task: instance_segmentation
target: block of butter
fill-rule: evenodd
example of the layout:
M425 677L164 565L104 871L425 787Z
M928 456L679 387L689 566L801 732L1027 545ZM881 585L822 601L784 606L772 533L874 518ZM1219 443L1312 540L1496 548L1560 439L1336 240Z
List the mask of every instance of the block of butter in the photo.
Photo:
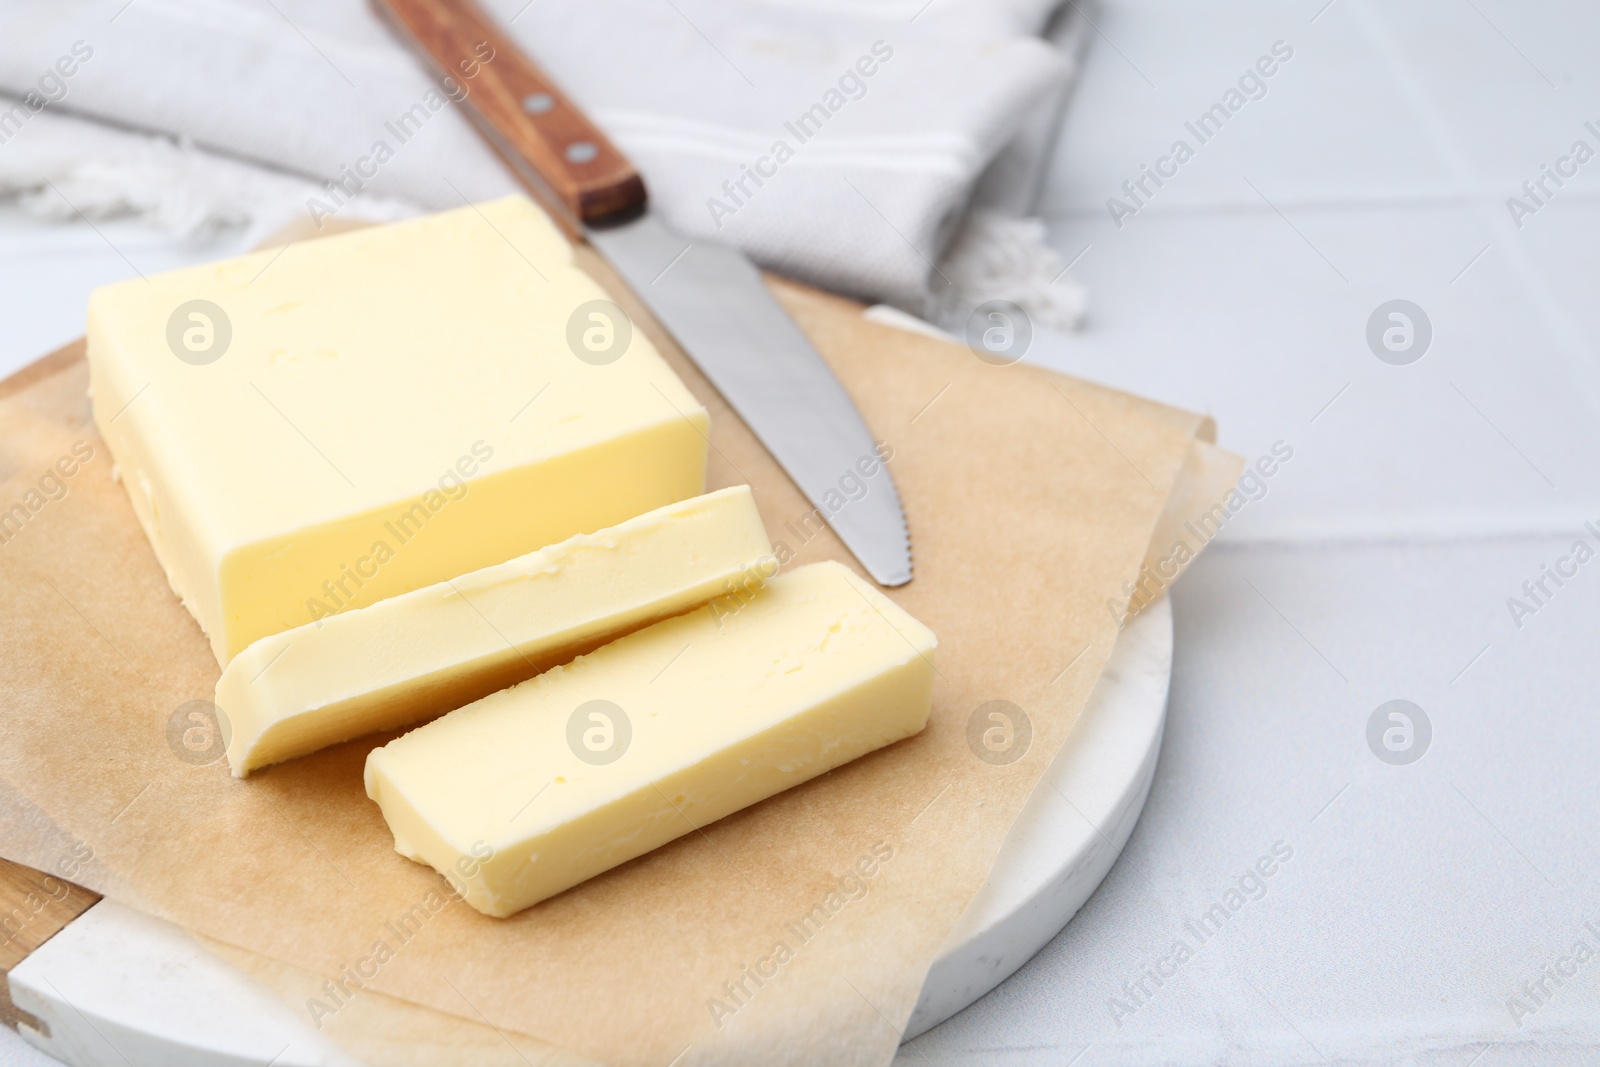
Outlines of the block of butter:
M749 596L777 566L749 487L741 485L670 505L593 534L584 534L500 564L260 639L229 661L216 687L228 759L236 776L369 733L406 726L463 706L594 648L611 638L734 592Z
M90 298L87 337L93 412L134 508L174 589L205 631L220 664L262 636L479 569L704 491L707 415L649 343L575 264L569 243L531 201L513 198L100 288Z
M923 729L931 707L935 637L931 631L842 564L827 561L776 576L751 597L728 597L633 633L570 663L439 718L370 753L365 768L366 793L380 805L400 853L443 872L471 906L491 916L507 916L767 797Z

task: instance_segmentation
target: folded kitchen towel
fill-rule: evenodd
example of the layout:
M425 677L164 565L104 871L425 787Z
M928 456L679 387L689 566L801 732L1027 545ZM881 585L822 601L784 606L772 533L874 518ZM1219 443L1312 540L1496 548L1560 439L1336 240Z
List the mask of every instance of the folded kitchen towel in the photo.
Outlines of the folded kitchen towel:
M1084 16L1072 0L1007 0L488 0L487 7L634 161L644 175L656 210L688 237L732 242L772 269L828 288L958 322L981 300L1005 296L1058 326L1075 322L1083 300L1043 241L1043 225L1027 219L1065 93L1073 81ZM176 229L242 223L274 228L298 212L380 218L503 195L516 185L455 104L472 90L472 78L435 83L361 0L0 0L0 91L22 102L0 101L0 191L23 194L35 209L64 216L137 212Z

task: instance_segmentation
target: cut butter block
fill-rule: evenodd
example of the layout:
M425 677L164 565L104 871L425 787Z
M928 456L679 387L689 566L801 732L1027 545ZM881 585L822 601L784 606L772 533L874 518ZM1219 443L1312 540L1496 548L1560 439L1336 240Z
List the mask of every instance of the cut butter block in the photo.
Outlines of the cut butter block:
M94 418L170 584L203 628L220 664L260 637L487 566L703 492L708 417L641 332L618 318L599 286L575 266L570 244L531 201L512 198L99 288L89 300L87 347Z
M446 715L370 752L365 769L366 793L379 804L401 854L440 870L470 905L489 915L504 917L776 793L921 730L930 712L935 638L932 632L843 565L827 561L770 579L754 596L721 598L696 611L637 631L571 663Z
M235 776L369 733L406 726L460 707L590 650L610 638L738 590L748 596L776 564L749 487L740 486L672 504L594 534L584 534L488 568L263 638L240 653L226 666L215 690L231 766Z

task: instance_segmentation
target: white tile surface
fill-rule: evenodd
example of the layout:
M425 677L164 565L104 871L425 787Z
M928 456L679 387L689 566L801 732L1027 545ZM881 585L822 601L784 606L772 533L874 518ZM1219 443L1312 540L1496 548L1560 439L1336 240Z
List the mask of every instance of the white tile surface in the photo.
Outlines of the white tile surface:
M1600 160L1588 166L1519 230L1504 200L1600 117L1594 5L1335 0L1281 5L1132 0L1108 4L1084 85L1069 113L1046 206L1056 246L1091 290L1091 320L1082 335L1046 338L1033 355L1050 365L1217 415L1223 443L1251 457L1283 438L1296 453L1175 592L1179 644L1168 732L1151 801L1120 864L1069 928L1008 983L901 1054L898 1063L1106 1064L1587 1064L1600 1059L1600 963L1592 963L1517 1027L1506 1004L1542 968L1600 925L1594 690L1600 570L1584 569L1518 630L1505 603L1600 516L1600 360L1596 354ZM1104 203L1253 52L1280 36L1295 43L1295 59L1120 230ZM1296 858L1119 1027L1109 1006L1253 860L1281 838ZM1410 767L1387 767L1366 748L1364 725L1378 704L1398 696L1425 707L1436 731L1429 754ZM1432 350L1412 367L1381 364L1363 340L1367 315L1395 296L1420 303L1436 326ZM1159 86L1146 86L1118 48Z
M1584 120L1600 119L1596 103L1600 80L1593 58L1593 43L1600 38L1600 9L1579 0L1530 4L1507 0L1474 0L1475 7L1449 0L1384 4L1381 23L1399 61L1406 67L1485 190L1503 198L1581 135ZM1600 194L1600 175L1590 175L1584 184L1588 195Z
M1484 244L1484 229L1467 207L1298 208L1293 222L1349 280L1345 281L1273 211L1176 213L1137 219L1119 233L1096 234L1094 221L1072 217L1055 229L1062 250L1093 246L1075 270L1096 301L1085 331L1071 338L1048 337L1036 354L1051 366L1217 416L1223 445L1254 458L1282 439L1297 450L1265 502L1244 512L1229 537L1324 539L1424 532L1438 535L1566 528L1600 514L1600 419L1540 305L1505 257L1489 251L1453 286L1450 281ZM1363 333L1371 310L1395 296L1411 299L1426 309L1435 329L1431 348L1420 362L1402 368L1382 363L1369 350Z
M10 374L57 347L82 336L87 295L98 285L240 253L240 234L231 231L192 241L175 240L133 221L63 224L44 223L33 218L12 203L0 205L0 293L4 293L5 314L0 314L0 378Z
M1228 536L1257 539L1483 534L1565 529L1599 513L1600 364L1593 339L1597 159L1519 230L1504 205L1522 179L1581 133L1585 113L1600 121L1600 84L1570 42L1600 17L1556 4L1512 10L1479 3L1385 4L1347 0L1314 6L1135 0L1107 5L1082 87L1069 112L1047 198L1055 245L1067 260L1087 250L1072 271L1091 288L1089 327L1077 337L1045 337L1034 356L1063 370L1217 414L1224 443L1253 457L1281 438L1298 454L1270 501L1248 511ZM1184 136L1183 122L1228 88L1230 75L1279 38L1293 43L1295 57L1135 215L1115 225L1104 202L1175 136ZM1393 297L1413 300L1426 310L1436 332L1431 350L1413 367L1391 367L1375 359L1363 340L1367 317ZM1538 54L1560 88L1552 89L1517 53ZM1489 20L1523 44L1508 45Z
M1600 569L1573 583L1518 632L1503 601L1569 542L1548 538L1417 546L1224 549L1202 559L1175 592L1178 660L1160 769L1142 820L1107 882L1068 928L1012 980L905 1051L896 1062L1062 1064L1089 1045L1079 1064L1364 1063L1479 1064L1592 1063L1600 1041L1600 960L1592 963L1518 1029L1505 1006L1520 984L1586 934L1584 920L1600 921L1600 895L1592 876L1600 844L1593 765L1600 724L1573 695L1594 692L1600 674L1590 650L1600 635ZM1200 914L1280 839L1295 851L1292 859L1142 1006L1116 1024L1108 1002L1184 935L1183 922ZM1367 748L1363 729L1373 708L1397 696L1423 706L1435 731L1427 755L1408 767L1385 766Z
M1108 4L1087 66L1085 82L1075 96L1046 194L1047 210L1055 213L1086 212L1106 218L1106 198L1120 195L1120 185L1183 138L1197 154L1152 199L1152 212L1222 206L1257 208L1260 202L1239 179L1243 173L1289 202L1318 198L1335 200L1410 199L1453 192L1451 177L1430 146L1416 115L1394 105L1398 88L1370 39L1350 20L1327 15L1312 26L1296 6L1268 3L1196 4L1158 1ZM1184 128L1215 103L1279 40L1294 52L1265 83L1265 95L1249 102L1204 144Z
M25 1041L14 1031L0 1026L0 1067L56 1067L59 1061L39 1051Z

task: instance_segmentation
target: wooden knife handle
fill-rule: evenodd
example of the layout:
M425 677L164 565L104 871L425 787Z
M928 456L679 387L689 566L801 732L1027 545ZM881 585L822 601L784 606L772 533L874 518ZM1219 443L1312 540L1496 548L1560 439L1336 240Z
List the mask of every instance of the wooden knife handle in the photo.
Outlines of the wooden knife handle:
M529 59L473 0L371 0L373 8L425 59L438 77L453 79L446 87L528 188L573 238L581 235L581 225L623 220L641 212L646 204L644 182L625 156L599 131L541 69Z

